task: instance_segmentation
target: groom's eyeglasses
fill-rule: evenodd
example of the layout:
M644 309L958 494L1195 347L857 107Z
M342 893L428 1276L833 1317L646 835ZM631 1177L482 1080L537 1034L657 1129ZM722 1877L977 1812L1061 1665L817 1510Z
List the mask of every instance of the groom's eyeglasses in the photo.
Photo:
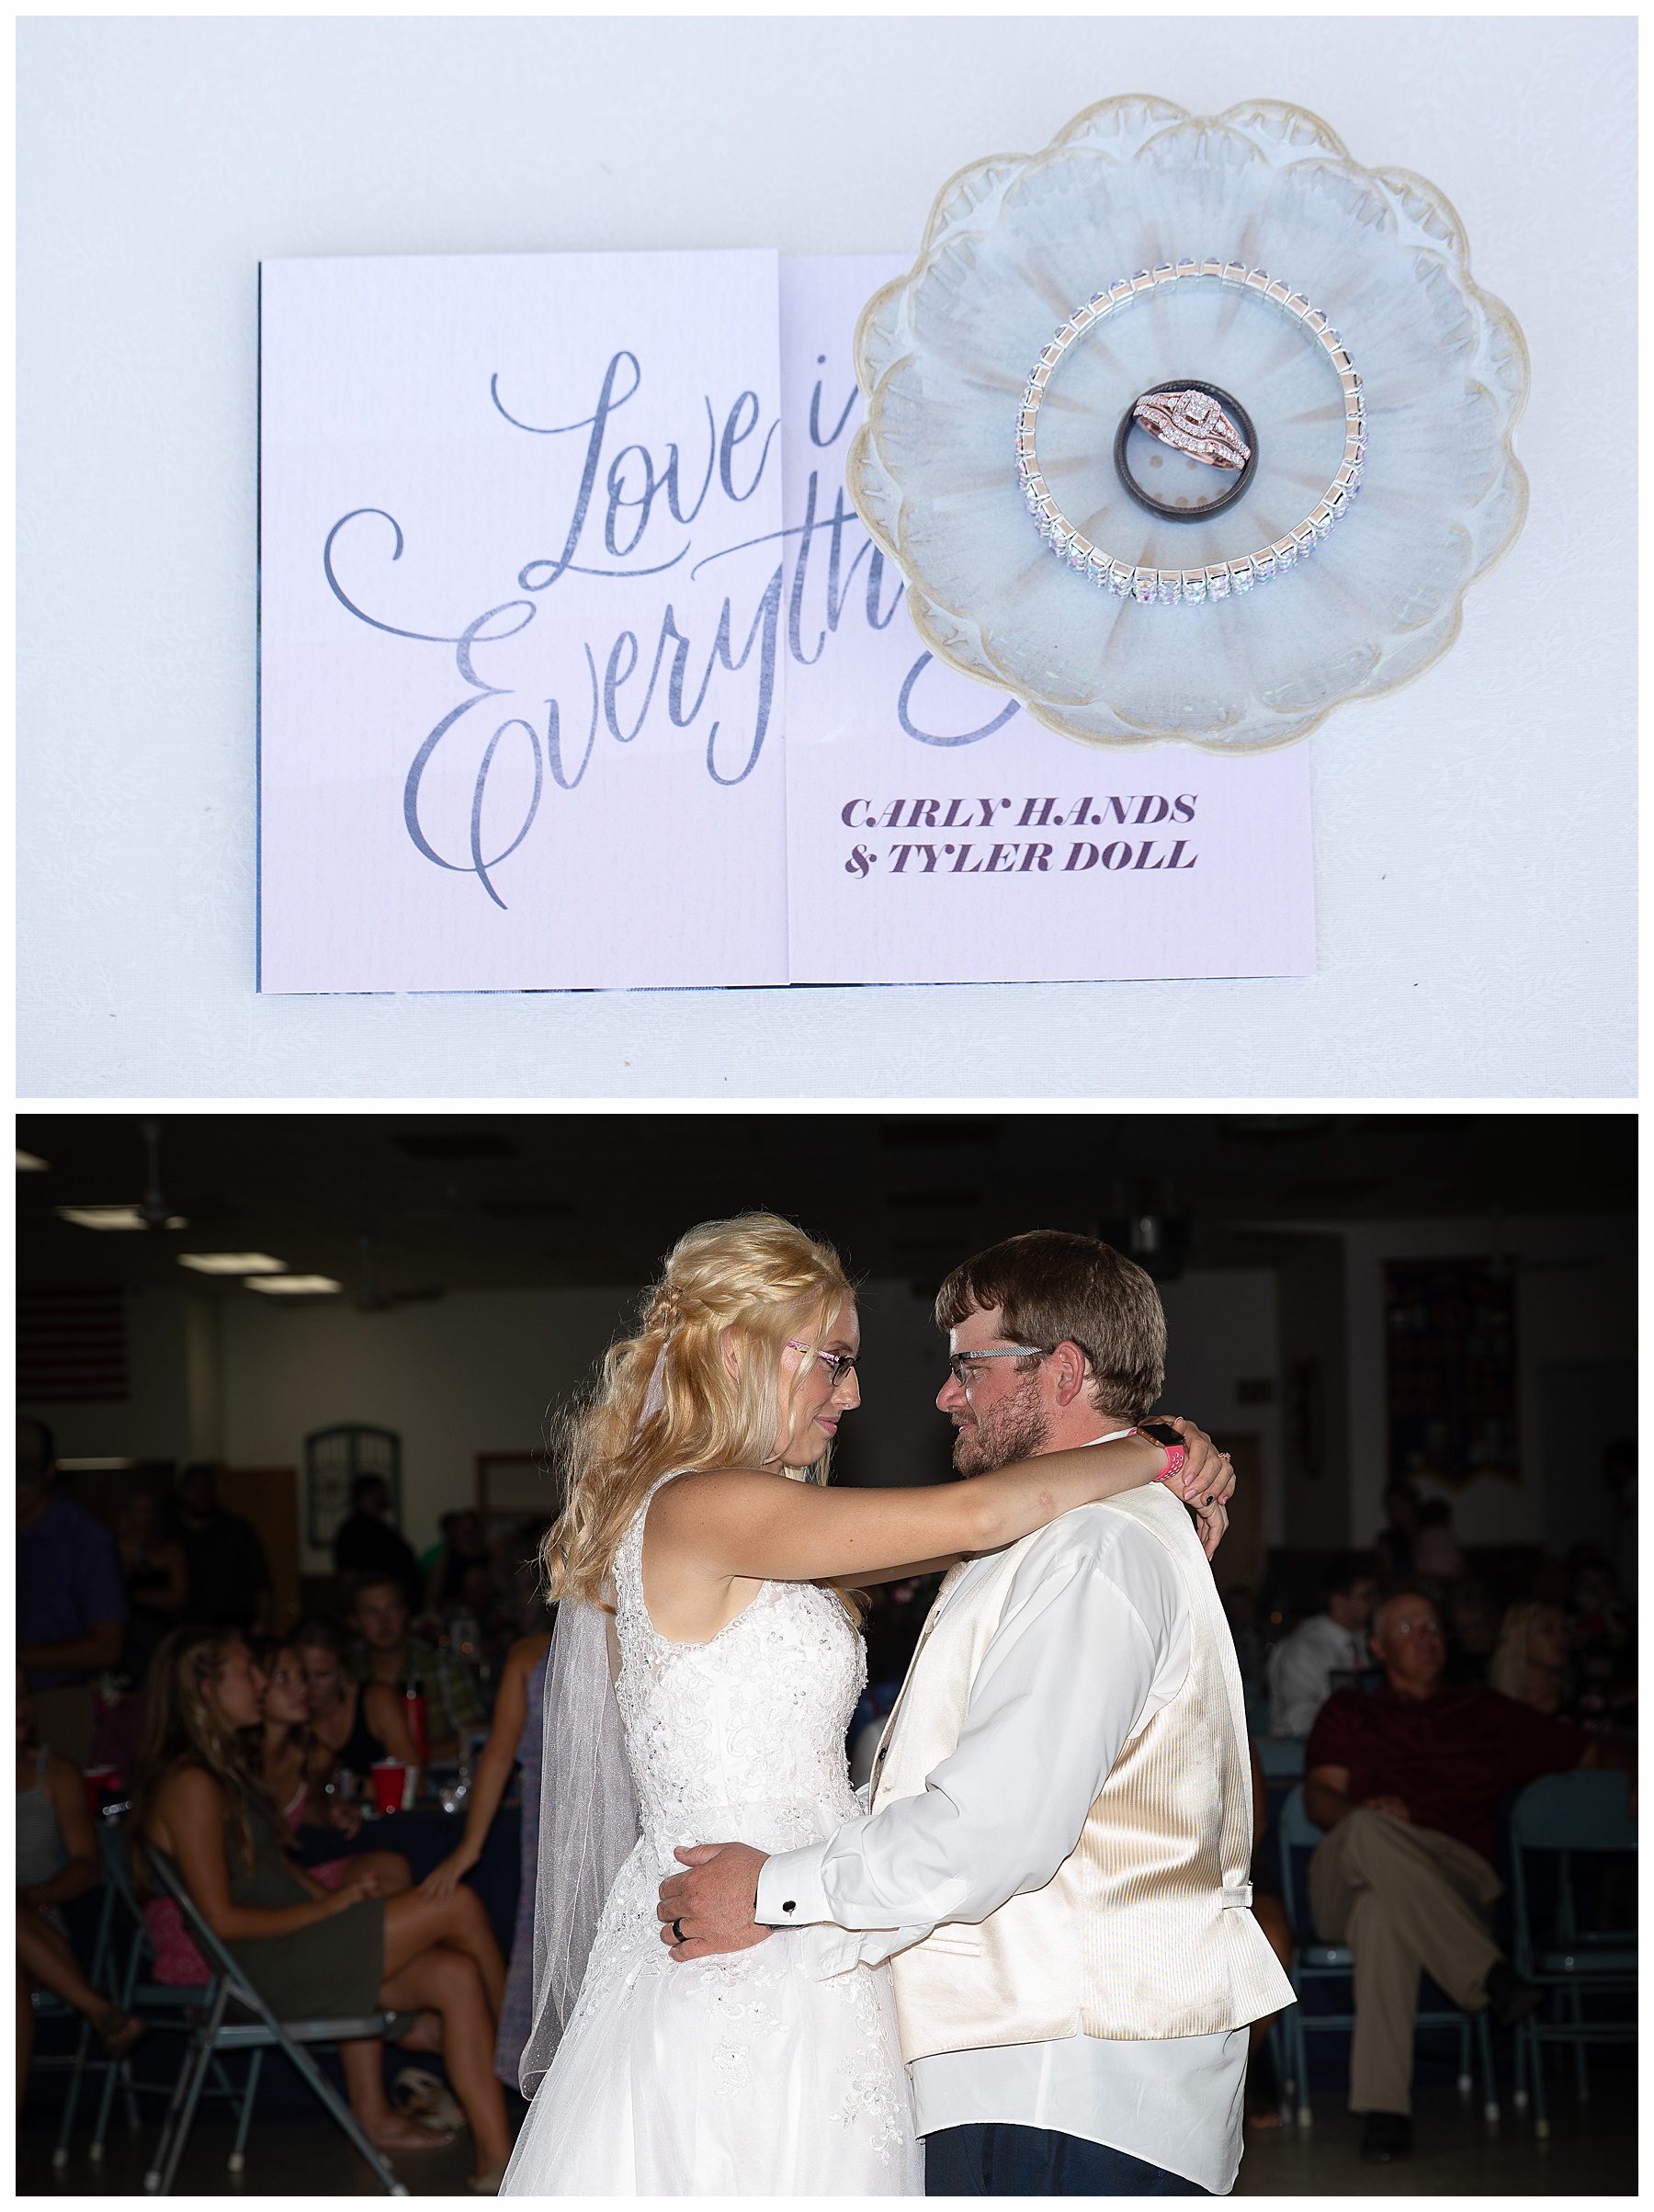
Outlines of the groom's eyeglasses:
M1041 1358L1048 1356L1035 1347L1012 1346L1005 1349L951 1355L947 1364L954 1380L963 1389L978 1378L972 1371L980 1362L1008 1358Z
M858 1356L854 1354L837 1354L822 1350L815 1350L814 1356L828 1374L832 1387L836 1390L844 1378L855 1373ZM813 1349L807 1343L797 1340L787 1340L788 1347L808 1354Z

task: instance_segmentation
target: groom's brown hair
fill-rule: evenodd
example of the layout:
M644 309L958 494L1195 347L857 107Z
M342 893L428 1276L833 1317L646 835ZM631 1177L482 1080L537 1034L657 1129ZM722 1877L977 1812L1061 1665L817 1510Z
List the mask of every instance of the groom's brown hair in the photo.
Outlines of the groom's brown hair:
M1002 1242L963 1263L946 1278L936 1297L935 1316L939 1328L953 1329L971 1312L1000 1308L1006 1338L1047 1354L1066 1339L1081 1346L1093 1368L1092 1399L1098 1411L1140 1422L1159 1398L1163 1385L1166 1332L1163 1310L1152 1280L1141 1267L1098 1239L1050 1230L1028 1232Z

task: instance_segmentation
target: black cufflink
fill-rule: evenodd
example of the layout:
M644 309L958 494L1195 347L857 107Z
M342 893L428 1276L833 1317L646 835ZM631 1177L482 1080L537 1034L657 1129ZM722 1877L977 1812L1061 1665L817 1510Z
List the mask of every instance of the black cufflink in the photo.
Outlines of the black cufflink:
M796 1910L796 1900L785 1900L783 1906L783 1911L789 1913Z

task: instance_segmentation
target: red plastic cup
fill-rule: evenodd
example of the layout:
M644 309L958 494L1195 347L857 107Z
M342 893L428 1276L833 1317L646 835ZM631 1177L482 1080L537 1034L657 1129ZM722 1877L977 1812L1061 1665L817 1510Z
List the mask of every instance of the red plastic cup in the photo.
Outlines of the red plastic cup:
M400 1810L402 1807L407 1769L400 1760L375 1763L369 1772L377 1808L380 1815L389 1815Z
M108 1763L87 1767L82 1771L90 1811L96 1815L100 1809L100 1798L106 1795L112 1796L119 1789L120 1776L118 1767Z
M425 1763L427 1753L427 1708L425 1697L422 1694L406 1693L403 1701L404 1715L420 1764Z

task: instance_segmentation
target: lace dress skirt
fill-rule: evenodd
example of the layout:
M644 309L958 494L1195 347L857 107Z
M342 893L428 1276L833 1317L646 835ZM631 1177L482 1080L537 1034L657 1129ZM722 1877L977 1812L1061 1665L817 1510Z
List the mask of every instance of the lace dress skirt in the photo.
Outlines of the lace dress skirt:
M815 1968L816 1931L783 1930L746 1952L678 1964L661 1943L655 1908L660 1881L675 1869L643 1840L619 1874L607 1902L576 2009L521 2136L502 2194L559 2195L886 2195L923 2194L923 2160L899 2045L889 1968L858 1966L823 1979Z

